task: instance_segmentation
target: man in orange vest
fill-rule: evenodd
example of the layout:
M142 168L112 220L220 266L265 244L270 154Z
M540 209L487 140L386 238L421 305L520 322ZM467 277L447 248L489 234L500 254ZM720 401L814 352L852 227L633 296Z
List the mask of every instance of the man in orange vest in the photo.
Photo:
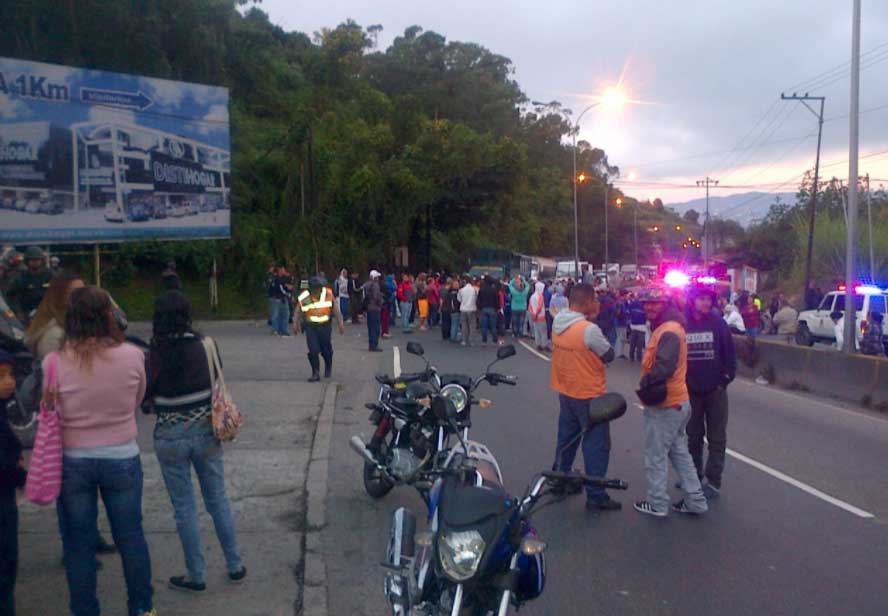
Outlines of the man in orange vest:
M604 395L607 390L605 364L614 360L614 351L594 320L600 307L594 288L587 284L580 284L573 287L568 308L558 312L553 323L551 375L551 386L559 395L560 410L555 464L552 469L567 472L572 467L579 444L577 438L587 425L590 400ZM584 433L582 439L585 474L596 477L606 477L611 445L609 423L602 423ZM587 488L586 509L591 510L620 510L622 504L611 499L603 489Z
M339 308L339 302L334 301L333 291L327 285L326 278L320 273L310 279L308 290L304 290L297 298L302 318L294 319L293 327L296 332L304 331L308 349L308 357L312 371L309 382L318 382L320 378L320 361L319 356L323 356L325 365L324 378L331 378L333 353L332 340L332 320L336 321L340 335L344 333L343 317Z
M688 353L684 317L673 305L670 289L656 286L646 290L641 298L652 333L644 354L638 396L644 404L645 471L648 487L646 500L635 502L634 507L639 512L663 518L668 514L669 498L667 491L668 472L667 459L671 461L686 497L671 506L674 511L687 514L703 514L708 508L694 464L689 452L686 428L690 415L689 393L686 382Z

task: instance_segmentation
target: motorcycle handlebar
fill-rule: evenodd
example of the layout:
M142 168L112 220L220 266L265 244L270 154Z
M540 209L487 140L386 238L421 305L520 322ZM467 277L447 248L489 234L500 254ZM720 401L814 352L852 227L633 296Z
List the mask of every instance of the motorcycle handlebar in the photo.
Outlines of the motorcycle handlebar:
M553 471L544 471L541 475L551 482L559 482L572 483L592 487L616 490L624 490L628 489L628 483L618 479L599 478L591 477L576 472L568 473Z
M489 373L487 376L488 381L494 384L503 384L513 386L517 385L517 377L510 375L505 375L497 373Z

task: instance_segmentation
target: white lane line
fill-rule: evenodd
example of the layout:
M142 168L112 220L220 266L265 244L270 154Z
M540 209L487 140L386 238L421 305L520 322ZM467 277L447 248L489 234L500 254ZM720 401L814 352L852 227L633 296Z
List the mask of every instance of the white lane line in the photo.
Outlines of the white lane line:
M539 352L523 341L519 340L519 344L529 351L533 354L547 362L551 362L550 358Z
M401 374L401 367L400 352L398 346L393 346L393 364L394 378L397 379Z
M856 507L846 502L831 496L805 483L736 451L726 448L726 454L759 470L822 500L837 507L864 519L875 518L874 514ZM549 358L544 357L522 342L520 343L533 353L550 362ZM640 409L645 408L636 401L635 406Z
M872 513L865 511L827 494L805 483L795 479L781 472L731 449L727 449L726 453L732 457L748 464L759 470L791 485L822 500L859 517L868 519L875 517Z

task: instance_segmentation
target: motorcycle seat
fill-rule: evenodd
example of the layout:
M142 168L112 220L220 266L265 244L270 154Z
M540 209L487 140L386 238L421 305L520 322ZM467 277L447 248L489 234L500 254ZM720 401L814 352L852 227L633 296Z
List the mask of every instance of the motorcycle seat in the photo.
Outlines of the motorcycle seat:
M375 379L377 383L390 387L395 387L396 384L401 383L406 384L420 381L424 379L424 373L402 373L398 378L392 378L387 374L376 374Z

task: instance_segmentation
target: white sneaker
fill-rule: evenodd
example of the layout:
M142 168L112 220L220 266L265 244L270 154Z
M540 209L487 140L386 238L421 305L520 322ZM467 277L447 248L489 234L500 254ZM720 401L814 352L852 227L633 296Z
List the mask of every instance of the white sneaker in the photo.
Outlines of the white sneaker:
M639 501L634 503L634 508L639 512L657 517L665 517L668 515L666 511L661 511L656 509L647 501Z

